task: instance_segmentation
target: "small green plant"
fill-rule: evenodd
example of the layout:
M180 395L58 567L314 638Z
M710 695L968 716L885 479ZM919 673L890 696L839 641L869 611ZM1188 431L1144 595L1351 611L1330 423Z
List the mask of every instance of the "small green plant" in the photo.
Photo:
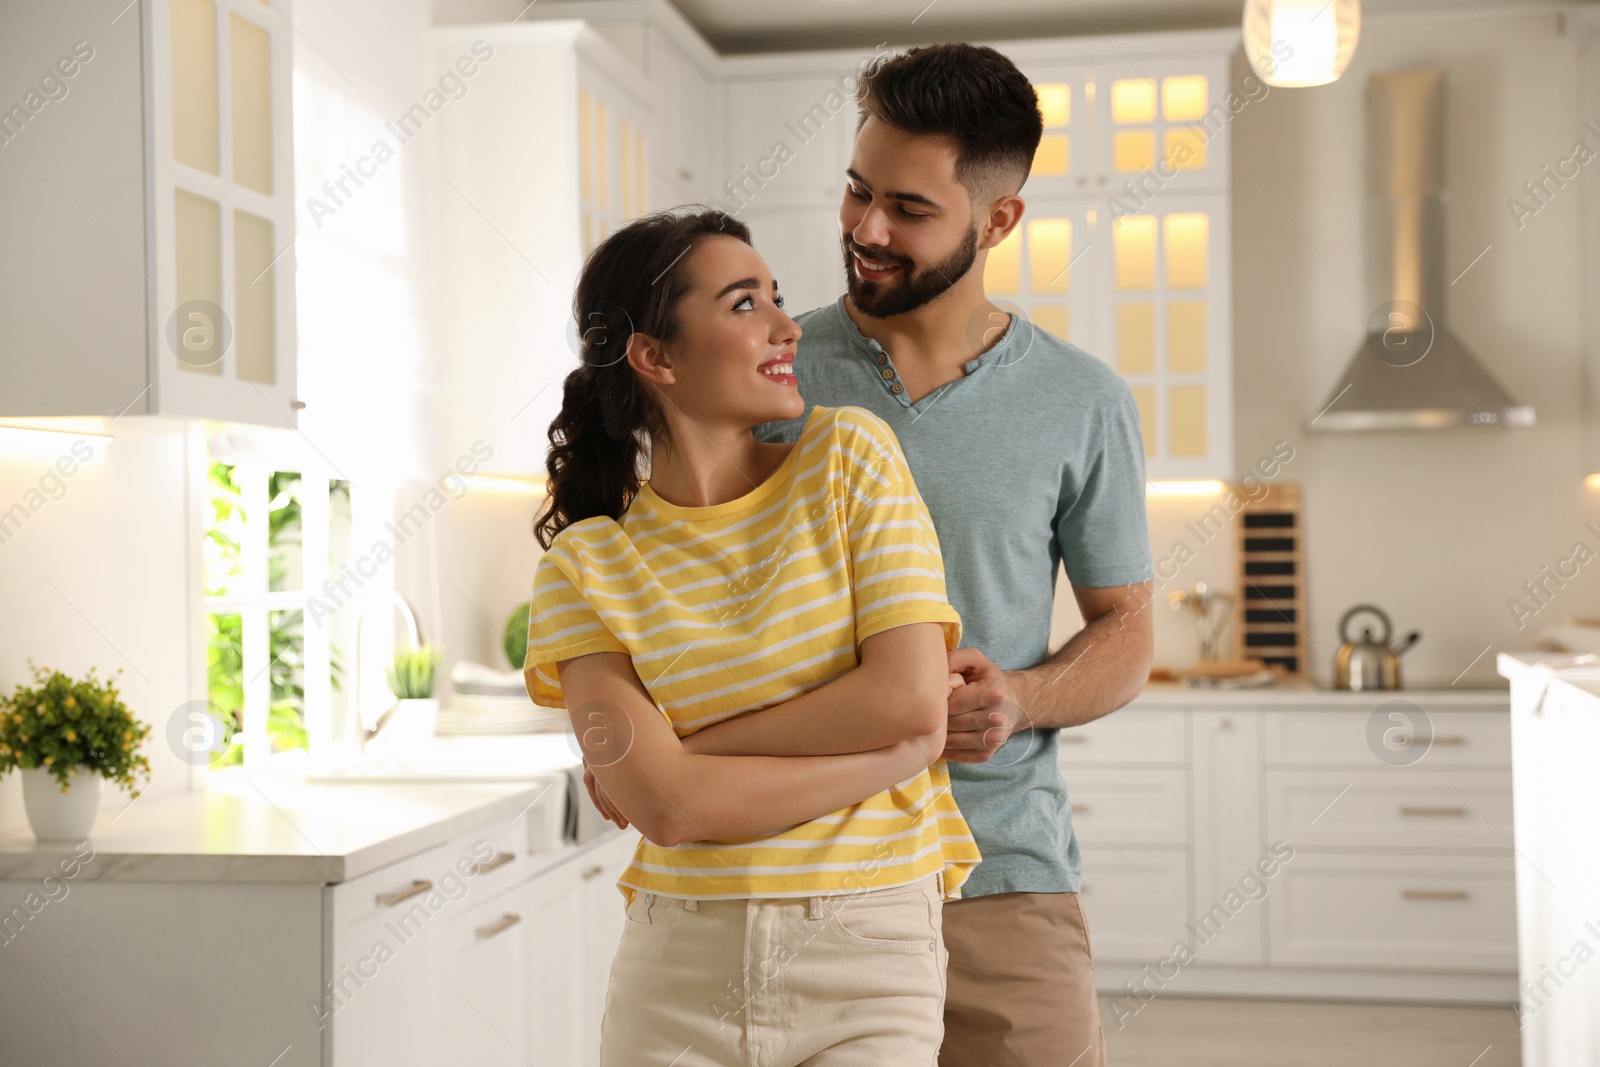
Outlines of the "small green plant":
M29 688L19 684L11 697L0 696L0 774L15 768L46 768L58 782L62 792L68 792L70 775L76 766L86 766L139 796L133 773L141 771L146 785L152 772L148 759L137 751L152 729L139 721L119 698L119 692L111 680L99 682L92 667L84 680L74 680L60 672L36 665L28 658L37 685Z
M391 690L398 699L425 699L431 696L435 669L440 661L442 652L429 643L425 642L416 649L398 649L395 654L393 667L388 670L388 679Z

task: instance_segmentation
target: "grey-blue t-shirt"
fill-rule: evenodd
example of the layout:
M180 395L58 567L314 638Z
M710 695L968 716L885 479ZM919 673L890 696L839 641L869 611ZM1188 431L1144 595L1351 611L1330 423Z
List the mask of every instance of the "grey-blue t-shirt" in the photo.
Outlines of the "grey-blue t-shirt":
M801 417L756 426L758 440L795 441L813 405L860 406L880 415L893 429L933 520L943 555L948 597L963 620L963 647L977 647L1003 670L1028 668L1045 661L1059 562L1074 585L1100 587L1133 584L1153 578L1145 512L1145 462L1137 408L1127 385L1108 365L1015 314L996 344L964 365L965 374L912 404L888 353L854 326L841 298L802 315L795 370L806 407ZM963 898L1008 892L1077 892L1082 869L1065 786L1057 766L1058 732L1054 727L1020 730L985 764L948 763L953 792L984 857L963 888ZM1057 684L1072 686L1070 672Z

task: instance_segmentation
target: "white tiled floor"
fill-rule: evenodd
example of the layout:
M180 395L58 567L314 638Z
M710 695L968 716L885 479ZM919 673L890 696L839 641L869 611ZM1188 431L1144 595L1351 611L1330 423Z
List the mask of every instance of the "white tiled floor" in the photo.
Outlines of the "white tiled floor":
M1101 997L1101 1010L1110 1067L1518 1067L1520 1060L1518 1022L1510 1008L1441 1007L1311 1002L1287 1000L1235 1000L1162 997L1141 1005L1130 997Z

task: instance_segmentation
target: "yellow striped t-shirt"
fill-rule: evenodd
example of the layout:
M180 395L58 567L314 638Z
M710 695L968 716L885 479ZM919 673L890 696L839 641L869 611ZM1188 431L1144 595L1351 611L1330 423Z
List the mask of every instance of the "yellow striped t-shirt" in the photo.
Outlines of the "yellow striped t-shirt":
M859 665L859 643L877 632L917 622L941 622L948 650L960 643L961 619L948 602L938 538L891 427L863 408L814 406L798 440L777 470L760 486L732 501L706 507L673 506L644 485L619 522L603 516L578 521L560 532L536 567L524 674L529 693L540 704L565 707L555 664L601 651L626 652L652 699L680 737L729 718L782 703L826 683ZM946 899L954 899L981 855L951 793L947 766L943 760L873 797L804 823L756 835L662 847L643 839L618 886L631 902L634 890L705 899L830 894L905 884L942 870Z

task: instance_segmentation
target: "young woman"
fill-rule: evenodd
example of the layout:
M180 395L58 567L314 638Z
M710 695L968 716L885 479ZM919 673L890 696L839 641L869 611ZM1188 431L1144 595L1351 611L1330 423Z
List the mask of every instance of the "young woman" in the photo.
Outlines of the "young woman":
M565 379L562 411L550 427L549 500L535 527L545 552L536 569L525 675L534 700L568 708L602 806L645 837L620 881L627 922L610 977L600 1046L604 1067L759 1065L763 1067L932 1064L941 1041L946 968L940 911L981 858L951 794L942 752L951 677L945 653L960 642L961 620L948 603L938 539L891 429L859 407L814 407L797 443L757 443L752 427L803 413L792 369L799 332L744 224L717 210L641 218L604 239L586 263L573 303L582 338L582 364Z

